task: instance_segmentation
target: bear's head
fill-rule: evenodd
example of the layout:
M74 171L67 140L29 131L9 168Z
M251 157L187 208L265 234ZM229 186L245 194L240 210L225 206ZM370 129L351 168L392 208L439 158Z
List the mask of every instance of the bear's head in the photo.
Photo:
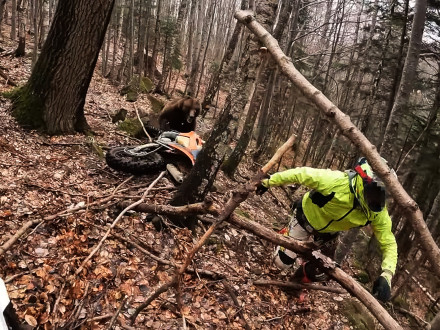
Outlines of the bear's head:
M200 113L201 106L200 101L194 98L185 98L187 99L183 100L182 106L182 110L185 112L186 116L186 121L191 124Z

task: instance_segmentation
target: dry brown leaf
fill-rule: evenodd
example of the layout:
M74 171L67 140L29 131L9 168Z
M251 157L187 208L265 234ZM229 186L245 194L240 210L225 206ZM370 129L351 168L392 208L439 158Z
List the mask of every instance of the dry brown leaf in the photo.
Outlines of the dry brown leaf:
M25 317L24 317L26 322L33 327L36 327L38 324L36 318L31 315L25 315Z

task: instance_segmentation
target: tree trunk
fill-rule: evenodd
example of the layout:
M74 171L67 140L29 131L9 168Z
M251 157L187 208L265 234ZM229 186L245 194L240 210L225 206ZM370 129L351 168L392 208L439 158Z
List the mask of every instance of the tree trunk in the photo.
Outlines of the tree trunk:
M197 17L196 34L194 42L194 48L193 52L192 65L190 73L188 80L187 91L188 95L195 96L196 92L196 88L197 80L199 73L199 69L201 64L203 49L207 35L206 30L209 23L205 18L205 11L204 9L206 4L203 1L199 0L198 3Z
M210 136L204 145L196 160L194 167L181 185L170 203L171 205L176 206L190 204L198 201L202 201L211 188L217 173L224 158L226 150L224 146L228 138L227 133L227 128L231 118L231 106L230 99L226 101L225 107ZM171 219L176 225L185 226L193 230L197 222L195 217L180 217L171 217Z
M242 24L236 24L232 35L230 39L226 50L220 63L219 69L214 75L211 80L212 83L210 83L206 91L202 104L202 116L205 116L209 107L212 103L214 98L220 87L220 83L223 79L226 70L225 65L227 66L229 63L236 48L237 43L242 30ZM245 9L246 0L242 0L241 5L241 9Z
M412 27L411 36L406 57L398 92L386 128L383 142L380 149L388 160L389 161L395 160L398 150L396 150L395 142L398 134L399 125L405 111L413 85L415 75L417 67L420 50L422 45L422 41L427 5L427 0L416 0L414 17Z
M196 93L195 95L196 99L198 96L201 84L201 80L204 73L205 67L206 58L211 39L212 29L214 23L214 19L216 12L217 4L218 0L214 0L214 5L210 7L209 13L208 16L207 21L210 22L209 27L206 43L206 44L201 61L200 67L200 75L198 80Z
M158 45L160 37L160 26L161 18L160 20L161 5L161 1L163 0L157 0L157 6L156 19L154 35L154 39L152 51L151 68L149 65L149 75L153 81L154 77L155 79L155 71L157 67L158 47Z
M188 44L186 58L186 76L189 77L191 72L193 58L193 54L195 50L194 47L194 43L196 43L196 41L194 41L194 30L196 29L197 25L196 14L196 10L197 0L192 0L191 3L190 15L188 25L189 25L188 30ZM188 88L188 80L185 89L185 93Z
M32 1L33 11L33 23L34 41L32 59L32 67L34 66L37 60L38 56L39 35L39 21L38 19L40 15L40 11L43 9L40 7L41 3L40 1Z
M260 49L260 46L255 41L251 41L249 53L254 54L259 50L261 55L260 64L255 82L255 88L252 95L248 111L242 132L235 148L222 167L225 174L231 177L233 176L237 167L241 161L244 155L244 153L251 139L254 125L259 111L261 107L261 102L271 73L274 68L274 65L267 66L268 62L272 60L268 55L264 49ZM268 1L260 3L257 10L257 15L262 21L267 28L273 22L276 12L276 2L273 0L268 0ZM257 55L249 55L253 57Z
M27 8L27 2L26 0L22 0L17 3L18 23L19 27L18 32L18 45L15 51L14 52L14 56L17 57L21 57L25 55L26 47L26 19L25 15Z
M431 328L432 330L436 330L440 329L440 311L439 311L434 318L430 323Z
M49 134L61 134L86 131L88 127L84 114L84 106L86 94L90 83L108 23L110 18L114 0L103 0L99 1L77 0L78 1L59 2L49 34L36 64L26 85L17 92L13 102L14 114L20 123L33 127L45 129Z
M242 159L250 141L251 140L253 128L259 111L261 106L262 90L258 91L258 86L260 82L265 81L265 78L261 78L262 73L266 68L267 58L265 58L258 69L256 80L256 86L250 104L241 135L233 151L229 156L222 166L223 172L230 177L233 177L234 173Z
M0 39L3 39L2 28L3 18L4 14L4 10L6 2L6 0L0 0Z
M129 23L129 32L128 36L129 42L129 46L128 67L128 75L127 79L128 83L130 83L133 77L133 73L134 53L134 41L135 37L134 32L134 0L130 0Z
M11 23L10 38L13 40L15 40L17 35L17 26L16 28L17 22L17 0L12 0L11 11Z

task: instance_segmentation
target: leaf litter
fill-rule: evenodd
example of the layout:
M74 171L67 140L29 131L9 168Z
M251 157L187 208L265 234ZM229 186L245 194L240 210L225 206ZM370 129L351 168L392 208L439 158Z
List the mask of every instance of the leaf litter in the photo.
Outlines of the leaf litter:
M21 319L30 326L42 329L105 329L124 298L128 296L127 303L118 316L117 329L128 326L132 312L161 284L175 274L172 266L154 261L130 243L133 242L165 261L179 265L203 231L199 229L194 238L187 229L171 228L157 233L152 224L145 220L145 215L133 212L123 217L114 232L124 239L111 235L79 275L74 273L102 237L119 212L114 204L87 206L108 196L129 176L112 170L89 147L85 136L78 134L50 137L35 131L26 130L16 124L10 112L10 102L0 97L0 244L4 244L28 220L41 219L75 207L86 207L78 212L60 216L31 228L14 246L1 256L0 275L6 281L10 297ZM177 311L176 291L169 290L154 301L139 315L134 326L138 329L174 329L183 327L183 315L188 328L201 329L241 329L248 325L253 329L352 329L347 319L339 311L348 294L339 297L327 292L308 292L301 303L299 292L286 292L277 287L254 286L253 281L259 279L288 280L291 274L278 271L271 265L272 245L242 230L226 226L214 234L192 261L195 268L220 273L233 289L238 305L233 300L220 280L199 274L187 273L182 277L181 294L183 307ZM96 72L90 86L85 106L87 120L96 134L95 139L100 146L111 146L131 143L131 139L123 135L112 122L108 114L116 109L125 108L135 118L134 107L119 95L117 88ZM240 208L251 219L270 227L279 226L288 219L288 213L274 196L250 197ZM30 73L30 59L1 58L1 66L7 68L10 76L23 84ZM156 176L147 175L134 178L121 188L129 188L121 194L139 197ZM170 180L165 179L158 183L157 189L148 198L148 203L165 204L171 197ZM222 187L215 197L220 200L237 185L219 173L218 185ZM151 112L151 107L146 95L141 95L135 105L145 113ZM207 118L201 125L207 132L214 123ZM239 170L249 176L249 167L245 163ZM9 86L2 82L0 92L8 90Z

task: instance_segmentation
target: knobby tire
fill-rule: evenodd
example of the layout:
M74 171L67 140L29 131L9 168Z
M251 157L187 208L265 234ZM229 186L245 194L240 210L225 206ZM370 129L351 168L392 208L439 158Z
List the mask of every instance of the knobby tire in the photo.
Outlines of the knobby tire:
M154 152L145 156L140 157L129 154L124 150L135 147L126 146L124 147L116 147L109 150L106 155L106 162L108 166L116 170L137 175L151 174L156 173L165 168L165 162L162 156L158 153Z

